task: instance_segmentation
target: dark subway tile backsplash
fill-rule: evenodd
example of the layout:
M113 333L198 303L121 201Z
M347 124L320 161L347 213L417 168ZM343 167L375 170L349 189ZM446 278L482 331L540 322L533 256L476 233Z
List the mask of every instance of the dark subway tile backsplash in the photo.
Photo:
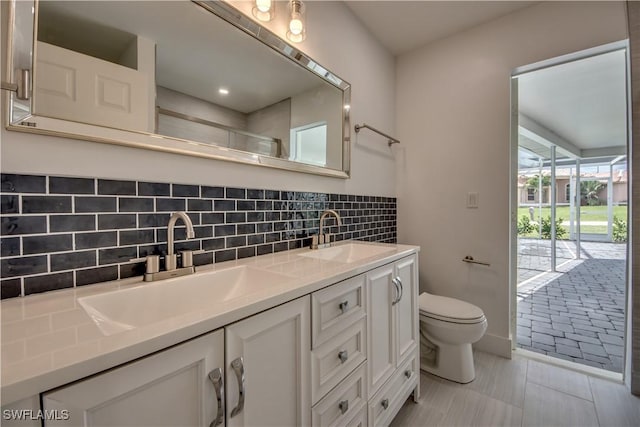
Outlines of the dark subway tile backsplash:
M22 214L35 213L72 213L72 200L70 196L22 196Z
M75 212L79 213L83 212L87 213L92 212L116 212L117 204L117 199L114 197L75 197Z
M2 214L6 214L19 213L19 199L17 195L8 194L8 195L1 195L0 212Z
M195 185L188 185L172 184L172 197L200 197L200 187Z
M58 193L63 194L95 194L95 179L78 178L56 177L49 177L49 193L54 194Z
M65 272L63 273L51 274L24 278L24 285L25 295L36 293L73 287L74 285L73 272Z
M170 184L162 183L158 183L138 182L138 196L170 196Z
M51 215L49 218L49 224L50 232L87 231L96 230L96 215Z
M96 252L92 250L93 251L85 251L69 253L55 254L50 255L51 271L59 271L75 269L94 266L96 265Z
M44 176L21 175L13 174L2 174L0 179L1 179L0 191L3 193L39 193L43 194L46 193L46 177Z
M300 248L310 244L310 236L318 232L320 213L326 209L336 209L344 221L340 228L332 218L327 221L327 230L335 234L336 240L355 239L384 242L396 242L396 199L370 196L237 188L83 178L2 174L1 249L1 297L5 298L144 275L144 263L129 260L152 254L167 254L167 226L171 212L186 211L193 222L196 234L195 239L186 240L186 227L179 220L175 230L175 250L202 250L193 257L197 266Z
M118 280L118 273L119 271L118 266L106 266L108 267L90 268L92 269L78 270L76 273L76 286L80 286L97 283L114 280Z
M107 231L105 232L79 233L75 234L75 243L76 249L84 249L106 247L117 246L117 231Z
M0 239L0 256L4 257L15 256L19 256L21 253L21 246L19 237L13 237L9 238L4 238Z
M31 254L48 253L54 252L69 251L73 249L73 238L72 234L53 234L49 235L43 235L23 237L22 240L23 250L23 254L27 255Z
M105 195L136 195L137 192L136 183L132 181L106 180L100 179L98 181L98 194Z

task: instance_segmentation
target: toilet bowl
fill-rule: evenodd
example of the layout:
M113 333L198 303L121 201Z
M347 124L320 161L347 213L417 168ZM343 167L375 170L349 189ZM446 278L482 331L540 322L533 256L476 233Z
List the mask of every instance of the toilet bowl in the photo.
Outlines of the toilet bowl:
M419 295L421 346L421 369L445 379L461 383L471 382L475 377L475 371L471 344L479 340L484 334L487 328L487 321L482 310L474 305L457 299L429 294L425 292Z

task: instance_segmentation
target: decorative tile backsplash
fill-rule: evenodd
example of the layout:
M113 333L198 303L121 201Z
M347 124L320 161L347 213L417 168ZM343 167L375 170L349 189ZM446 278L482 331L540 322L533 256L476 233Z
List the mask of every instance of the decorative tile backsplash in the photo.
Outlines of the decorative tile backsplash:
M343 225L338 227L332 217L326 221L337 240L353 239L396 243L396 199L383 197L190 185L50 176L1 174L1 241L0 246L1 298L6 298L136 276L144 274L144 263L133 263L128 260L152 254L165 254L167 249L167 226L171 212L186 211L194 224L196 239L186 240L185 228L180 221L176 229L176 252L183 250L201 250L205 252L194 256L194 265L202 265L299 248L310 244L310 236L318 232L320 213L326 209L335 209L341 215Z

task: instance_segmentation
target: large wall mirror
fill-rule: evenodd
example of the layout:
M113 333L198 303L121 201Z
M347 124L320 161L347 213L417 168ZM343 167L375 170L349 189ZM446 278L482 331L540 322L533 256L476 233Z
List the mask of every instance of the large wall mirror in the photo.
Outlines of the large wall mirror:
M16 1L12 7L10 46L14 81L24 74L21 70L31 69L31 98L25 102L12 93L10 102L9 129L47 133L97 141L254 164L344 178L349 177L349 84L226 3L213 1L48 1Z

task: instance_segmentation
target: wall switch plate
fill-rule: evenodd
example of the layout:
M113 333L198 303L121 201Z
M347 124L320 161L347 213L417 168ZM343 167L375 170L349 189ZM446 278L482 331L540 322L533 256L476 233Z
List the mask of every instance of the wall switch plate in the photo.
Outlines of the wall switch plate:
M478 208L479 200L479 196L478 192L469 192L467 195L467 208Z

